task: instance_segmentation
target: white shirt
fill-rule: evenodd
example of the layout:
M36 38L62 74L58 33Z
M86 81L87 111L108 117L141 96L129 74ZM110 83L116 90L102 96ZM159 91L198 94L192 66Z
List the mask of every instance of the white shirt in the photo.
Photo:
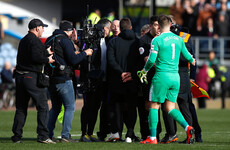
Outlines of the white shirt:
M106 58L107 52L107 48L105 40L105 38L101 38L100 42L101 52L101 70L105 71L104 72L104 76L103 81L107 80L106 79L106 69L107 65L106 67L107 62Z

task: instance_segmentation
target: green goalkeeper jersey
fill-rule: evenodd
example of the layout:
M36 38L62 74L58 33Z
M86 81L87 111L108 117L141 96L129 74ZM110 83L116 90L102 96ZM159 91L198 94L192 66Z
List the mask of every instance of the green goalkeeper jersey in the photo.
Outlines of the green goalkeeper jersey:
M182 38L171 32L165 32L160 35L161 36L156 37L152 40L151 45L150 54L148 59L145 65L144 69L145 71L149 71L150 69L154 64L156 61L156 71L159 72L178 72L178 68L180 55L182 52L182 54L191 64L193 61L193 59L191 55L188 51Z

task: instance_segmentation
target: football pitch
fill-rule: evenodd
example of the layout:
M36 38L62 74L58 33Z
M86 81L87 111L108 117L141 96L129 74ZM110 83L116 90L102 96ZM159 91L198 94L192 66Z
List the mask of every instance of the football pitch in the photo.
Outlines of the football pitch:
M198 109L197 112L200 125L202 129L202 135L203 143L186 144L174 143L169 144L145 145L138 143L127 143L123 142L113 143L102 142L92 143L85 143L81 142L75 143L67 143L47 144L43 144L36 142L36 124L36 111L32 110L28 111L27 121L26 122L23 133L22 143L18 144L14 144L9 138L13 135L11 130L14 116L14 111L0 111L0 150L14 150L12 149L22 150L26 149L31 150L37 149L42 150L54 150L61 149L72 150L70 149L79 150L137 150L148 150L152 149L163 150L176 149L174 150L183 149L189 150L191 149L198 150L202 149L203 150L230 149L230 109L220 110L222 109ZM80 111L76 111L73 122L71 132L73 139L80 139L81 132L80 119ZM177 133L180 141L185 140L186 136L184 129L178 125L178 129ZM61 124L56 122L55 137L59 137L61 132ZM139 121L137 120L135 131L136 135L140 137L139 125ZM162 120L162 132L159 137L163 139L165 132L164 124ZM98 131L98 121L97 123L94 134ZM125 127L123 133L125 133L126 132ZM123 139L125 135L123 134Z

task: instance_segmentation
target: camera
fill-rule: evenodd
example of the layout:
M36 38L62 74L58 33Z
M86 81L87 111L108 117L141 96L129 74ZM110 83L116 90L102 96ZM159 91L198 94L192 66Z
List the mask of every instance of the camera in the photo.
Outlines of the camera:
M184 32L189 33L189 29L185 27L180 26L182 25L176 24L172 24L170 28L170 31L177 35L179 35L180 32Z
M101 38L104 38L104 26L103 28L102 24L95 24L93 27L91 20L88 20L86 16L86 19L84 19L81 25L82 25L80 30L77 30L78 39L80 46L79 44L80 51L83 51L90 48L91 50L92 48L95 52L93 56L89 56L88 59L80 64L80 70L81 74L80 76L82 92L84 93L89 92L95 91L97 88L97 87L101 85L100 82L102 80L101 76L102 77L100 70L97 70L93 63L97 60L96 56L98 56L97 53L98 46L100 46L100 42Z
M82 25L82 29L77 30L78 38L78 39L80 42L80 50L82 51L86 49L90 48L94 50L96 50L98 45L100 44L100 39L104 37L104 29L102 25L100 24L95 24L93 27L91 20L89 20L86 18L85 20L84 18Z
M181 26L177 24L172 24L170 28L170 31L178 35L179 35L180 29L181 31Z

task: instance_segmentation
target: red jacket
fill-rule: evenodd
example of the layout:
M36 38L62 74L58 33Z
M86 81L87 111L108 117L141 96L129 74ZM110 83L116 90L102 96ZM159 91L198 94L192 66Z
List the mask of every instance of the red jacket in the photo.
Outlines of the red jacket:
M199 70L199 71L196 76L196 83L202 88L207 91L208 89L209 78L208 73L208 67L205 63Z

